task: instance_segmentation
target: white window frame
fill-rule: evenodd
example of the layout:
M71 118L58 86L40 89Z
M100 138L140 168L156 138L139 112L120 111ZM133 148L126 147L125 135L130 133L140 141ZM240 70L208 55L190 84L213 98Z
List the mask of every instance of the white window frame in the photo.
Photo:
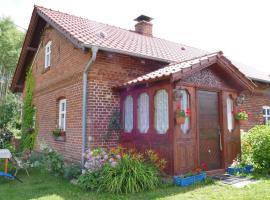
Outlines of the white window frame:
M138 129L140 133L144 133L144 134L148 132L149 128L150 115L149 112L149 96L147 92L144 92L140 94L137 101L138 103L137 116L138 114ZM140 103L144 103L143 105ZM142 101L145 100L147 101ZM144 98L146 99L143 99Z
M190 107L190 95L188 91L189 90L184 89L180 90L180 91L182 95L182 96L180 100L181 110L184 110L186 114L187 112L187 111ZM190 116L188 116L185 118L185 122L182 124L181 125L181 129L183 133L184 134L188 134L190 127ZM186 97L186 99L183 98Z
M262 107L263 109L263 120L264 124L269 124L270 122L270 106L264 106ZM267 111L269 110L269 115ZM265 115L264 113L265 110Z
M155 123L154 125L156 130L158 134L166 134L169 128L169 97L168 93L166 89L161 89L157 91L154 98L155 115L154 118ZM161 105L162 107L158 107L159 105L156 104L160 103L156 101L159 99L157 99L159 95L165 95L162 97L166 97L166 101L161 102Z
M64 131L66 131L66 110L67 108L66 99L63 99L59 100L59 124L58 124L60 129ZM63 127L61 127L62 121L62 114L64 114L64 119L63 117L64 122L63 123ZM64 110L62 110L62 104L64 104Z
M45 61L44 65L45 69L46 69L51 66L51 48L52 42L51 41L47 42L47 43L45 47Z
M127 133L131 133L134 127L133 123L134 121L134 113L133 108L134 104L133 97L130 95L129 95L125 97L124 104L124 113L123 111L124 117L124 131ZM126 103L131 103L131 107L126 107L129 105ZM127 101L132 101L130 102Z

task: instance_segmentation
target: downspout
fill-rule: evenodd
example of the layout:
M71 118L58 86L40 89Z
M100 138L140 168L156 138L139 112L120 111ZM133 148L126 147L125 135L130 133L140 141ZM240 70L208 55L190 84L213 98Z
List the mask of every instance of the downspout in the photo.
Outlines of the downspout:
M84 166L84 162L85 160L84 155L87 145L86 135L87 131L87 108L88 86L88 74L91 69L92 66L96 59L98 49L96 46L92 46L91 49L92 55L84 70L83 75L83 96L82 115L82 146L81 165L82 169Z

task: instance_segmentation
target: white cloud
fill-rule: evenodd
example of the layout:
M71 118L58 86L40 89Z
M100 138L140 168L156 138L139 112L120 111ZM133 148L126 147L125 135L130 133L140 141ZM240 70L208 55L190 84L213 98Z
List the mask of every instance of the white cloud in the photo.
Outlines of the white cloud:
M11 16L17 25L27 28L30 19L34 4L73 14L128 29L133 29L134 23L132 20L141 14L145 14L154 18L154 35L166 39L192 46L210 51L222 50L228 57L264 71L270 72L270 62L268 58L270 43L270 31L269 26L270 12L268 12L269 4L267 0L254 1L244 0L205 0L201 1L197 0L169 0L165 1L143 0L130 1L126 0L116 0L112 1L108 0L99 1L83 0L68 0L64 1L58 0L0 0L0 14Z

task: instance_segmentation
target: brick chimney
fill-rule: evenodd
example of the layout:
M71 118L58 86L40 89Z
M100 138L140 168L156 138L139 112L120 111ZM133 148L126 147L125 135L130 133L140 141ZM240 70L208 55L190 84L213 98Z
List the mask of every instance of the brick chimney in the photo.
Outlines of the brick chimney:
M139 33L143 35L150 36L152 36L152 23L150 21L154 19L152 18L144 15L140 15L140 16L133 20L138 22L135 25L135 32Z

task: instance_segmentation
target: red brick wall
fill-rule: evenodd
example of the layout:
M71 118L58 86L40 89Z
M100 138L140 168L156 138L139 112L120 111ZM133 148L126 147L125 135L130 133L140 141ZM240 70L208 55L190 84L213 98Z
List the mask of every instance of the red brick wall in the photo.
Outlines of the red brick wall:
M64 155L67 160L80 160L81 155L82 97L82 74L83 70L91 56L90 52L84 53L81 49L77 49L66 39L52 28L47 28L42 37L41 44L32 68L35 81L34 103L37 109L37 121L39 128L39 133L36 144L36 149L38 149L40 142L43 140L52 147ZM105 141L104 139L113 108L119 108L119 94L112 91L112 86L116 84L121 83L151 71L165 64L147 60L137 59L129 56L99 51L96 61L93 66L89 78L89 86L87 130L88 138L91 134L91 142L92 146L97 146L110 147L118 144L115 136L110 141ZM66 142L55 141L50 132L57 127L58 121L58 100L61 98L67 98L66 141ZM44 47L48 41L52 41L52 65L49 70L44 71Z
M250 94L246 96L244 103L241 107L242 108L245 110L246 110L251 113L251 115L248 121L248 124L244 126L241 126L241 127L244 131L248 131L248 130L256 125L263 124L263 106L270 106L270 97L266 92L262 92L261 94L258 93L254 94Z

